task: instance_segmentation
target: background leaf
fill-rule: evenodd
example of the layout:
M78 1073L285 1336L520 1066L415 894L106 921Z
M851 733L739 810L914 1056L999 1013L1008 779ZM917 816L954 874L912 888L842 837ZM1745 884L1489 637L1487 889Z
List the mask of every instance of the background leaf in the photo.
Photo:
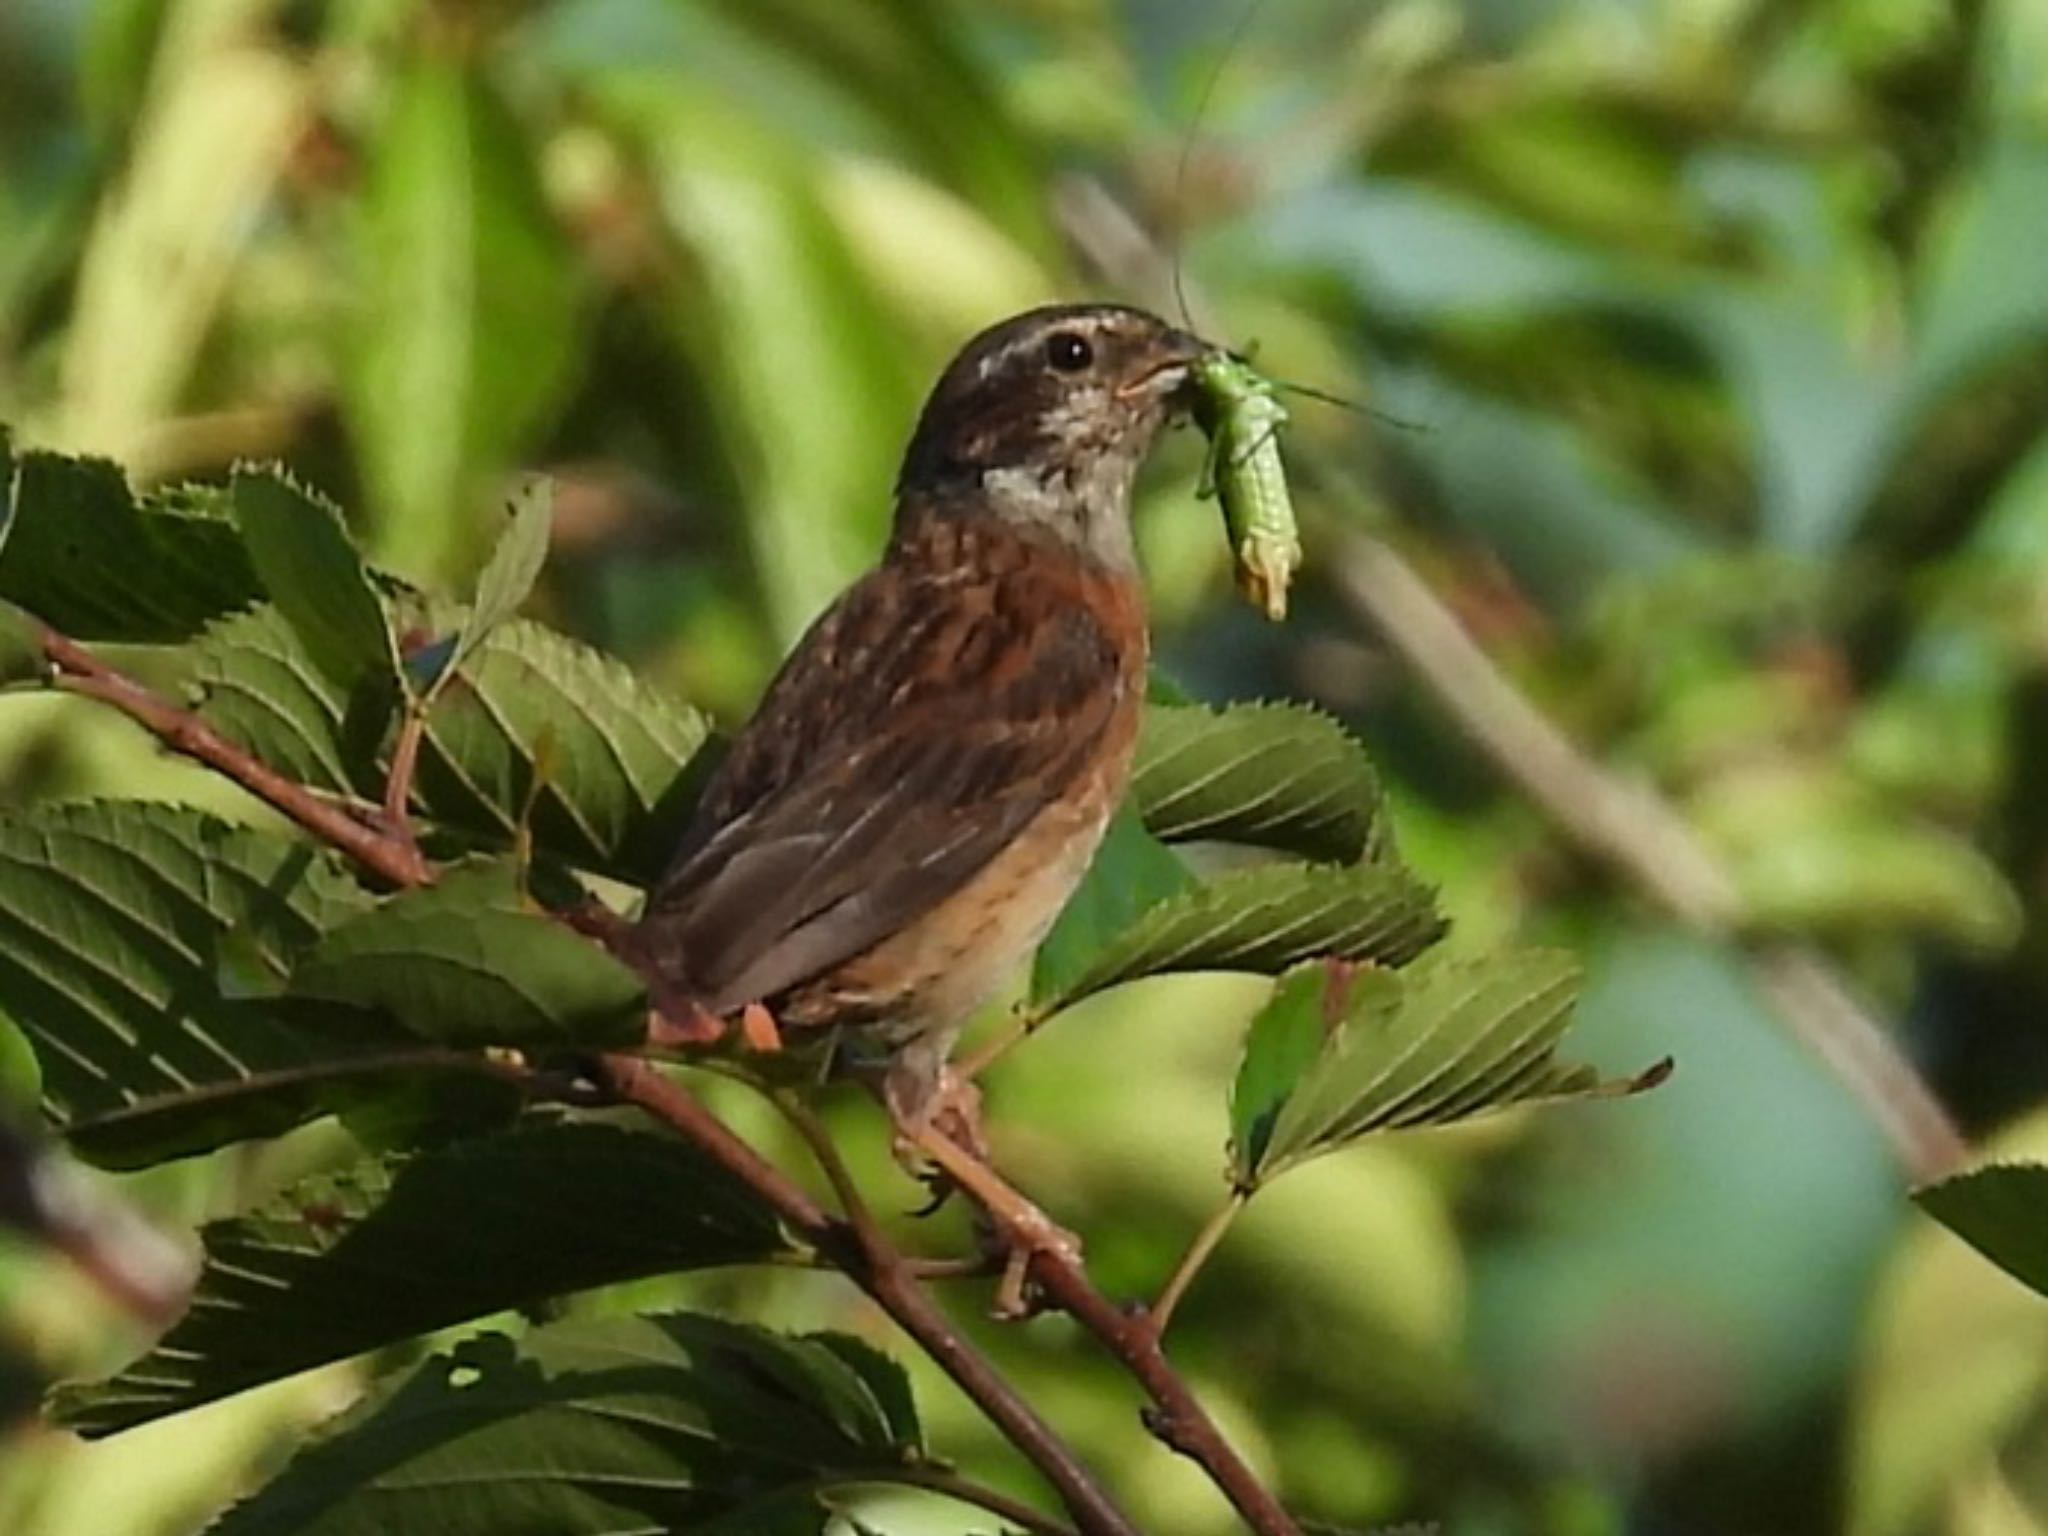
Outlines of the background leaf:
M604 1284L655 1274L774 1259L789 1250L770 1214L719 1168L680 1142L599 1123L531 1124L409 1156L376 1159L301 1181L257 1210L203 1227L205 1262L189 1312L150 1352L106 1381L69 1385L52 1402L62 1422L88 1435L111 1433L305 1369L475 1317Z
M294 1460L274 1482L209 1528L214 1536L365 1536L399 1529L436 1530L444 1536L484 1536L515 1528L572 1536L648 1529L694 1536L823 1532L819 1494L836 1483L883 1482L921 1455L884 1408L868 1375L873 1356L851 1357L819 1337L788 1337L696 1314L570 1321L537 1330L518 1341L491 1334L466 1342L385 1387Z
M476 476L512 450L573 369L577 339L575 290L563 243L542 198L531 155L486 70L460 57L420 56L394 79L388 119L373 140L359 228L363 307L347 355L344 399L377 515L376 550L396 570L416 576L445 571L470 538L465 504L477 492Z
M509 861L475 861L452 867L432 886L400 893L327 932L293 965L288 996L387 1014L421 1039L458 1047L586 1048L630 1044L643 1032L646 1000L639 978L617 960L546 913L523 893L519 866Z

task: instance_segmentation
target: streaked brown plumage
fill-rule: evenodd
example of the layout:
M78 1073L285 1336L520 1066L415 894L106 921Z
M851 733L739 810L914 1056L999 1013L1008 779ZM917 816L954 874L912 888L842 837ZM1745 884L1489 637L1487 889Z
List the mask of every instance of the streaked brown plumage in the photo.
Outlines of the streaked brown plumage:
M1110 305L1033 310L977 336L943 374L925 408L899 477L895 528L883 562L839 599L800 641L712 782L640 925L641 948L669 994L723 1017L760 1002L787 1028L855 1027L891 1047L890 1099L901 1114L920 1112L959 1025L1036 946L1085 869L1127 778L1144 688L1147 634L1128 521L1131 483L1205 345L1144 312Z

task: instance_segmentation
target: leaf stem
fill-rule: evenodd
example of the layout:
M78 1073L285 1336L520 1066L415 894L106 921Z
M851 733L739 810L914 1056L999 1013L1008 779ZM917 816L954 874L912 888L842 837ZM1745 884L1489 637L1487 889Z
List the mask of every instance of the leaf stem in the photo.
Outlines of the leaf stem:
M1243 1191L1234 1190L1226 1202L1213 1213L1196 1235L1148 1310L1148 1317L1155 1337L1163 1338L1172 1316L1191 1284L1244 1208L1248 1197Z

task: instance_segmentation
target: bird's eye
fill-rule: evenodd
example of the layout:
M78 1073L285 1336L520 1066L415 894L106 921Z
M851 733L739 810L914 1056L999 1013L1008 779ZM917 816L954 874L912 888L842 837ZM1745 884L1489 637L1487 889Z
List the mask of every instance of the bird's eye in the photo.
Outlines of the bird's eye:
M1067 372L1077 372L1087 368L1094 361L1094 351L1088 340L1079 334L1069 331L1054 334L1046 344L1046 356L1052 367Z

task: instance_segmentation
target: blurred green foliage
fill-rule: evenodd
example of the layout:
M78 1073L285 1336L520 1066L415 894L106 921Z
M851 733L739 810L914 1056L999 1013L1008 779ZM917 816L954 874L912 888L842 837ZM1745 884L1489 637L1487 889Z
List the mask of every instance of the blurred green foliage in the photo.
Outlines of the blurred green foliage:
M467 579L489 544L509 477L539 468L560 482L543 610L721 715L739 716L803 621L877 549L896 455L924 383L973 326L1044 297L1118 292L1166 307L1172 258L1228 338L1259 343L1261 368L1358 397L1415 426L1395 429L1304 403L1294 413L1309 570L1290 624L1272 631L1234 604L1213 509L1194 501L1195 442L1164 454L1139 518L1167 670L1203 697L1305 696L1345 714L1374 745L1407 859L1442 884L1459 943L1516 933L1580 949L1593 980L1580 1037L1618 1071L1671 1052L1678 1078L1644 1100L1345 1154L1278 1184L1236 1229L1175 1325L1180 1359L1296 1505L1354 1524L1427 1516L1455 1533L2048 1532L2041 1304L1911 1213L1880 1140L1844 1093L1789 1042L1716 944L1670 932L1537 820L1396 672L1332 587L1333 532L1358 519L1400 542L1491 650L1592 751L1661 788L1730 862L1755 921L1829 944L1891 1013L1969 1128L1987 1133L2048 1099L2042 935L2048 758L2048 10L2025 0L1263 0L656 0L18 0L0 11L0 414L27 444L112 455L149 481L221 476L236 458L277 456L369 521L376 558L411 576ZM1196 976L1093 1004L1005 1064L993 1094L1005 1160L1090 1246L1111 1289L1149 1290L1213 1197L1246 991ZM187 1532L261 1472L344 1388L324 1373L86 1448L24 1422L0 1449L0 1528L40 1536ZM987 1342L1162 1530L1230 1528L1192 1472L1150 1452L1114 1374L1047 1326ZM221 788L64 700L0 704L0 797L157 793L246 814ZM0 1381L117 1364L135 1343L37 1258L0 1252ZM228 1152L132 1181L169 1221L231 1213L346 1154L340 1132L315 1126L262 1155ZM865 1326L839 1289L705 1278L664 1289L792 1323ZM919 1380L936 1441L997 1458L944 1387ZM913 1534L928 1510L873 1515Z

